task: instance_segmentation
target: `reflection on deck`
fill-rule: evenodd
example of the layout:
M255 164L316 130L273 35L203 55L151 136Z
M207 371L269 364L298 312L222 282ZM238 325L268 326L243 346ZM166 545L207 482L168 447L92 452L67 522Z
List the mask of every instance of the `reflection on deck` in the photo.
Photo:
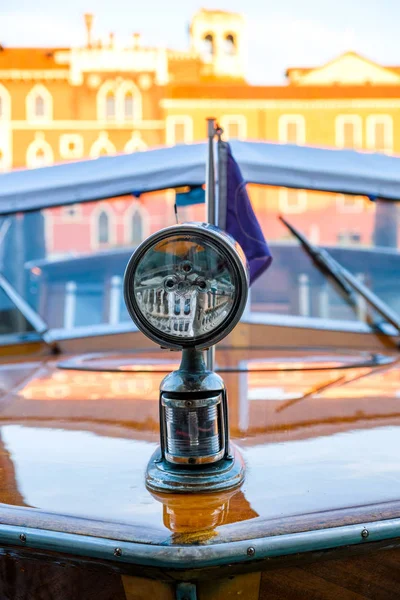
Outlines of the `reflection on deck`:
M400 366L396 363L381 365L362 365L369 357L356 352L345 354L325 353L305 355L300 352L274 354L259 350L248 350L243 364L243 350L217 350L217 364L221 370L228 389L232 438L241 448L248 466L244 487L232 494L203 497L204 503L189 504L182 498L156 498L144 487L144 471L158 441L158 393L160 381L175 363L159 350L128 355L94 356L81 360L82 365L103 370L60 369L53 360L35 370L26 363L0 367L0 380L15 388L2 396L1 428L4 451L0 455L3 478L1 501L11 505L35 507L43 512L111 523L109 535L127 535L143 541L151 537L154 543L191 543L256 535L260 521L271 523L270 527L289 527L299 513L342 511L351 515L350 506L396 502L400 495L398 471L399 459L396 441L400 425ZM297 402L284 406L293 396ZM60 515L59 528L65 525ZM370 485L372 473L375 485Z

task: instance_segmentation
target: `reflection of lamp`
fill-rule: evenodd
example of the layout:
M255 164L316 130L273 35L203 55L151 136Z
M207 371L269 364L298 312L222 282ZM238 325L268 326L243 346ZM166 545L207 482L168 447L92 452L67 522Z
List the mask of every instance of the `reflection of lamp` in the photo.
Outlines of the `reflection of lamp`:
M162 347L183 351L180 368L166 377L161 384L160 397L161 447L157 450L148 467L147 484L150 489L158 491L208 491L228 489L238 485L243 479L242 461L230 451L226 391L222 378L205 368L202 351L228 335L240 319L246 304L248 288L248 276L243 252L230 236L212 226L201 224L184 224L167 228L152 235L135 250L127 266L124 281L124 294L128 312L140 330Z
M183 495L157 494L153 492L152 495L163 504L163 518L164 524L168 529L174 533L193 533L209 531L227 522L227 517L229 510L229 502L232 496L238 492L235 489L217 494L203 494Z
M236 489L216 494L209 494L173 495L152 492L152 496L163 504L163 521L165 526L176 535L192 536L203 537L206 532L210 536L216 528L231 523L237 523L258 517L258 513L252 509L241 490Z

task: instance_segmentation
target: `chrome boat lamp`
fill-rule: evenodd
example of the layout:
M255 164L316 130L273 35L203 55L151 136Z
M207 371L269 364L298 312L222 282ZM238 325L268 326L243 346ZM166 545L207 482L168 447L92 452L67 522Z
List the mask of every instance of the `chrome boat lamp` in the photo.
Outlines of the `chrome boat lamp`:
M137 248L129 260L124 277L124 297L129 314L139 329L153 341L163 348L182 351L182 361L179 369L165 377L160 386L160 433L161 443L149 463L146 479L147 486L153 491L196 492L228 489L240 484L244 475L242 459L229 443L227 396L223 381L217 374L206 369L202 352L227 336L239 321L247 301L248 289L248 275L246 259L239 245L231 237L214 226L197 223L187 223L166 228L152 235Z

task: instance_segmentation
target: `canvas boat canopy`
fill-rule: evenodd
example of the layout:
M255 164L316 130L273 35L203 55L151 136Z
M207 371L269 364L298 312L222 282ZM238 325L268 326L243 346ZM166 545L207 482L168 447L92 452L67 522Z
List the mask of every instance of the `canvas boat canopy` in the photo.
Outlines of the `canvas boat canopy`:
M20 170L0 175L0 215L60 205L91 201L117 196L187 186L198 186L205 183L206 173L207 143L196 143L114 156L109 156L29 170ZM232 140L231 145L233 154L241 168L244 179L249 183L365 195L371 198L400 199L400 158L382 154L258 142Z

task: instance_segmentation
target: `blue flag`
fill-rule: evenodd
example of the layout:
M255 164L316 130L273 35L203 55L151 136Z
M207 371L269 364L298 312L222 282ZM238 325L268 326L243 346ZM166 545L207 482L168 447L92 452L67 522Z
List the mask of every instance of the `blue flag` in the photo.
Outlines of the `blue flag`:
M218 226L228 232L241 246L246 256L249 265L250 275L250 285L268 268L272 261L272 257L269 248L254 212L246 189L246 185L238 165L233 157L229 144L225 142L219 142L218 147L219 181L219 205Z

